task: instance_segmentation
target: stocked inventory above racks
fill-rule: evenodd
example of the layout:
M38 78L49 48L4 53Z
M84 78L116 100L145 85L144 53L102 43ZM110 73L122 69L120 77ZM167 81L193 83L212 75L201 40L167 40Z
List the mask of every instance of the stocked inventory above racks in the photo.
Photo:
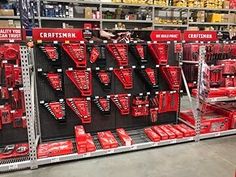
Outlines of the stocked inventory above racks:
M173 4L169 6L161 6L154 2L147 2L148 4L135 4L129 3L113 2L91 1L65 0L37 0L37 4L34 8L34 16L36 23L39 27L72 28L83 28L85 23L91 23L91 28L113 30L133 29L137 30L164 29L174 29L179 28L183 29L194 28L212 30L212 29L224 31L230 30L233 34L235 30L236 16L236 9L229 9L229 4L225 5L220 8L198 7L189 7L179 4L179 6L173 6ZM9 19L18 20L18 14L14 13L15 16L0 16L0 19Z

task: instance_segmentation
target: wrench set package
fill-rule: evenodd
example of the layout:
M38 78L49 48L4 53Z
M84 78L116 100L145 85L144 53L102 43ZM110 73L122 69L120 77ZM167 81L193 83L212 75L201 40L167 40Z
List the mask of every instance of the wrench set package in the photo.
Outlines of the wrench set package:
M162 41L161 43L147 39L139 39L136 41L125 42L108 40L100 40L88 41L78 34L79 39L67 38L53 38L51 34L57 32L57 29L48 29L45 34L50 34L47 38L43 38L38 35L33 39L35 43L34 48L34 59L36 74L37 97L39 103L39 117L41 129L41 137L43 141L66 138L74 136L75 130L76 144L78 153L84 153L96 150L95 143L99 143L103 149L118 147L120 145L129 146L134 143L132 139L125 130L131 128L153 126L161 124L165 124L176 123L179 112L181 83L181 74L177 54L181 50L174 47L177 42L171 41L172 42ZM146 131L149 134L157 134L151 129ZM66 34L74 30L70 29L62 30ZM95 142L93 143L93 136L98 136L99 142L94 137ZM158 141L162 139L163 133L162 136L157 135ZM8 97L7 92L2 95ZM36 30L40 33L40 28ZM176 128L175 133L179 132ZM50 125L50 131L47 130Z
M178 124L174 125L170 124L166 124L164 125L154 126L147 128L144 129L144 131L146 135L150 140L154 142L158 142L162 140L175 139L180 139L184 137L190 137L195 135L195 130L191 128L184 124Z

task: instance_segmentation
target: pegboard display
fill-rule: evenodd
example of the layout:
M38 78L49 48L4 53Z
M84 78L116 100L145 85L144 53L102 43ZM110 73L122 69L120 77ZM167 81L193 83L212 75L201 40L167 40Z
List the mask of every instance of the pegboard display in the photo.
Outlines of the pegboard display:
M141 39L137 41L131 40L128 42L119 41L85 40L66 41L66 37L62 40L58 39L48 39L35 39L34 56L35 70L37 71L36 78L39 107L39 114L41 133L41 137L43 141L66 138L74 136L74 126L79 125L83 125L86 131L90 133L94 133L105 130L114 130L117 128L128 128L132 129L151 125L173 123L177 123L179 110L180 98L180 68L174 42L163 42L159 43L152 41ZM48 31L48 34L52 35L52 31ZM151 36L146 34L141 36ZM45 36L48 37L46 33L44 32Z
M22 142L27 142L27 136L25 110L24 94L23 90L22 77L21 61L21 57L20 48L22 44L18 43L0 42L0 69L1 73L0 84L0 146Z

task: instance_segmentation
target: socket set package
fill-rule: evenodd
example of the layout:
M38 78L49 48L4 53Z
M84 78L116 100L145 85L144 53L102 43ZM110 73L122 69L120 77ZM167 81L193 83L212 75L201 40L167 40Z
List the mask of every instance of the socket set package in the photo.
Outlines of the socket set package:
M27 143L23 143L19 144L13 144L4 146L1 152L0 153L0 158L1 160L5 159L14 158L20 157L28 155L29 151L29 147Z

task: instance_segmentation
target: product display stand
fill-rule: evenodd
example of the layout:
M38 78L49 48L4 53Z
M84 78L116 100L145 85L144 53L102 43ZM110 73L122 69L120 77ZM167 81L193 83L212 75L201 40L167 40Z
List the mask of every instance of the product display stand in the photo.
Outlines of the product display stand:
M236 129L211 133L201 134L202 121L201 123L201 103L208 100L203 98L201 93L203 89L202 84L205 78L204 71L206 52L205 46L199 47L199 69L196 99L197 103L196 108L193 102L183 68L183 47L184 43L200 41L197 44L204 44L205 40L216 41L216 32L185 31L182 35L181 31L156 31L135 34L130 41L108 40L101 40L99 36L83 36L83 31L76 29L43 29L37 28L33 30L34 46L30 49L21 44L20 51L25 104L29 150L28 155L21 157L0 160L0 172L10 171L28 168L35 169L43 165L133 151L188 142L199 141L203 139L236 134ZM188 96L195 123L194 125L180 117L180 97L182 93L181 86L182 81ZM219 101L223 99L207 98L212 102ZM211 36L212 38L203 39L198 36ZM107 143L108 138L112 144ZM228 100L233 100L232 96ZM91 40L95 38L100 40Z

